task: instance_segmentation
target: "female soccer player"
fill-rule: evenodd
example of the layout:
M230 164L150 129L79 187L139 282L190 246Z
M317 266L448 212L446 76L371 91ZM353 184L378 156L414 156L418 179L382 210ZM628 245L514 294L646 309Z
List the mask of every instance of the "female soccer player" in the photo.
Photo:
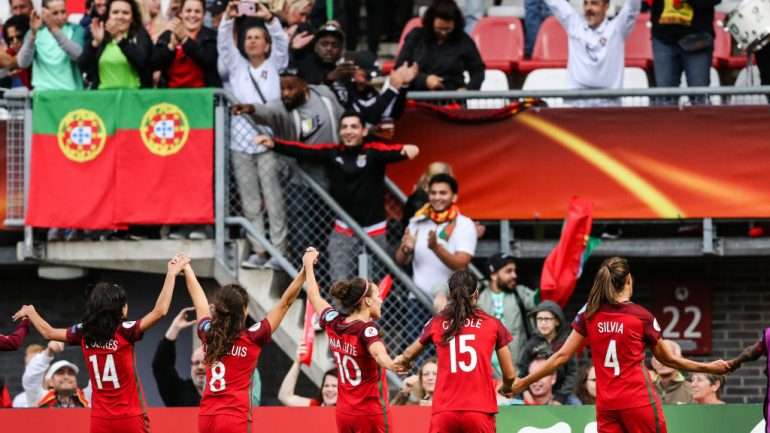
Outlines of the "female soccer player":
M758 360L761 356L766 356L765 373L768 379L768 384L763 409L763 413L765 421L765 432L770 433L770 419L768 415L770 414L770 356L768 356L770 345L770 327L763 330L759 340L750 346L745 348L739 356L729 361L731 373L741 367L743 363Z
M380 319L382 301L379 296L379 289L376 285L361 278L356 278L336 282L330 290L331 294L340 304L340 311L331 307L321 295L314 273L314 265L319 253L314 249L309 249L303 258L303 263L306 273L308 297L315 311L320 311L320 325L328 335L330 349L338 366L339 376L336 412L337 429L339 433L388 433L392 431L388 406L388 396L381 392L380 381L384 379L379 367L398 370L381 339L379 326L372 320Z
M729 364L722 360L705 363L691 361L673 353L661 338L659 325L651 313L644 308L631 302L633 291L633 281L628 263L624 258L613 257L604 261L597 273L586 304L576 317L572 325L573 330L564 345L538 370L532 372L524 378L516 381L513 392L520 393L532 383L553 372L566 362L585 343L590 344L597 382L596 413L599 433L663 433L667 431L660 399L654 388L644 364L645 357L644 348L650 347L657 360L671 368L696 372L723 374L729 370Z
M176 276L190 260L178 254L168 262L166 278L153 310L137 321L125 321L128 310L126 293L121 286L104 282L96 284L89 293L82 322L65 329L53 328L38 314L33 305L25 305L14 315L14 319L27 317L45 339L61 341L81 346L93 388L90 433L149 433L149 423L143 405L145 400L136 372L134 357L134 344L142 338L144 332L153 326L167 314L172 297Z
M448 303L444 309L427 322L418 340L411 345L395 361L405 367L431 342L436 347L438 362L438 377L433 398L430 433L492 433L496 431L495 416L498 410L491 360L493 351L497 354L503 374L502 392L509 392L516 376L511 354L507 345L511 342L512 336L498 319L485 313L476 306L479 293L477 279L470 271L457 271L449 278Z
M199 419L199 433L245 433L251 430L251 408L250 389L252 374L256 368L262 347L270 341L271 335L279 326L299 292L305 279L304 270L299 272L277 303L264 319L246 328L248 297L246 290L238 285L226 285L218 290L212 304L213 314L206 296L195 275L189 263L184 269L187 287L195 308L197 319L197 332L205 346L206 381L200 404Z

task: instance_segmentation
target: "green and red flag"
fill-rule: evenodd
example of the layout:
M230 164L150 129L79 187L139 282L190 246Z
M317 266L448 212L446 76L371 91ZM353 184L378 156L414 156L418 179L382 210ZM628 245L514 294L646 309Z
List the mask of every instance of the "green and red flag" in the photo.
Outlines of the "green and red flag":
M70 92L56 91L36 93L34 101L30 187L26 225L42 227L63 227L97 229L123 227L129 224L204 224L213 222L213 94L209 89L186 89L182 90L134 90Z

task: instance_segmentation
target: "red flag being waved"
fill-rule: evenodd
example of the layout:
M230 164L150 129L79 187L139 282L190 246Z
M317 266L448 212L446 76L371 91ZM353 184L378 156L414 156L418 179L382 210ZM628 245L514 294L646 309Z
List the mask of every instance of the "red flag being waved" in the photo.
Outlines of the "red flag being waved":
M573 197L570 202L567 215L562 230L559 242L546 258L542 271L540 287L541 287L541 299L554 301L562 307L566 306L574 290L580 271L584 252L588 243L589 237L591 231L593 204L588 200L577 197Z

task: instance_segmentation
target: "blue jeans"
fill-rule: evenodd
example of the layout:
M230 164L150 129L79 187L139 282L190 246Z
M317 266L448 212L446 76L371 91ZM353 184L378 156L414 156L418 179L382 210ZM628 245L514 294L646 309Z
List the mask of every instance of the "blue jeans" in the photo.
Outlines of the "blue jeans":
M690 52L684 50L677 44L668 44L653 37L652 47L654 62L654 71L656 87L679 87L681 83L681 76L683 71L689 87L707 87L710 83L710 70L713 52L713 45L706 49ZM692 104L701 104L706 103L706 97L694 97L690 97ZM676 104L675 98L663 98L657 103Z
M465 20L465 32L470 35L474 28L477 22L483 17L485 13L484 0L466 0L465 5L462 12L463 12Z
M524 20L525 36L525 57L531 57L539 29L543 21L552 14L549 7L545 3L543 0L525 0L525 16Z

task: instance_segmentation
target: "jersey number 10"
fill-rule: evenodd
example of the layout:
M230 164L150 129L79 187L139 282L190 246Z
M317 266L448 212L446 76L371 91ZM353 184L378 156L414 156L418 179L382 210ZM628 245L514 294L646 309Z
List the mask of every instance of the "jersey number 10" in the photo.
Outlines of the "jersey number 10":
M457 373L458 369L466 373L473 371L476 367L478 359L477 353L475 349L467 344L467 342L475 340L475 335L458 335L457 337L453 337L448 341L450 353L450 369L451 373ZM461 354L468 354L469 362L461 361L458 362L457 356L458 352Z
M100 372L97 360L97 355L93 354L88 358L91 363L94 377L97 385L97 389L101 390L106 382L112 382L113 386L113 389L119 389L120 387L119 381L115 365L113 354L107 354L105 358L104 369Z

